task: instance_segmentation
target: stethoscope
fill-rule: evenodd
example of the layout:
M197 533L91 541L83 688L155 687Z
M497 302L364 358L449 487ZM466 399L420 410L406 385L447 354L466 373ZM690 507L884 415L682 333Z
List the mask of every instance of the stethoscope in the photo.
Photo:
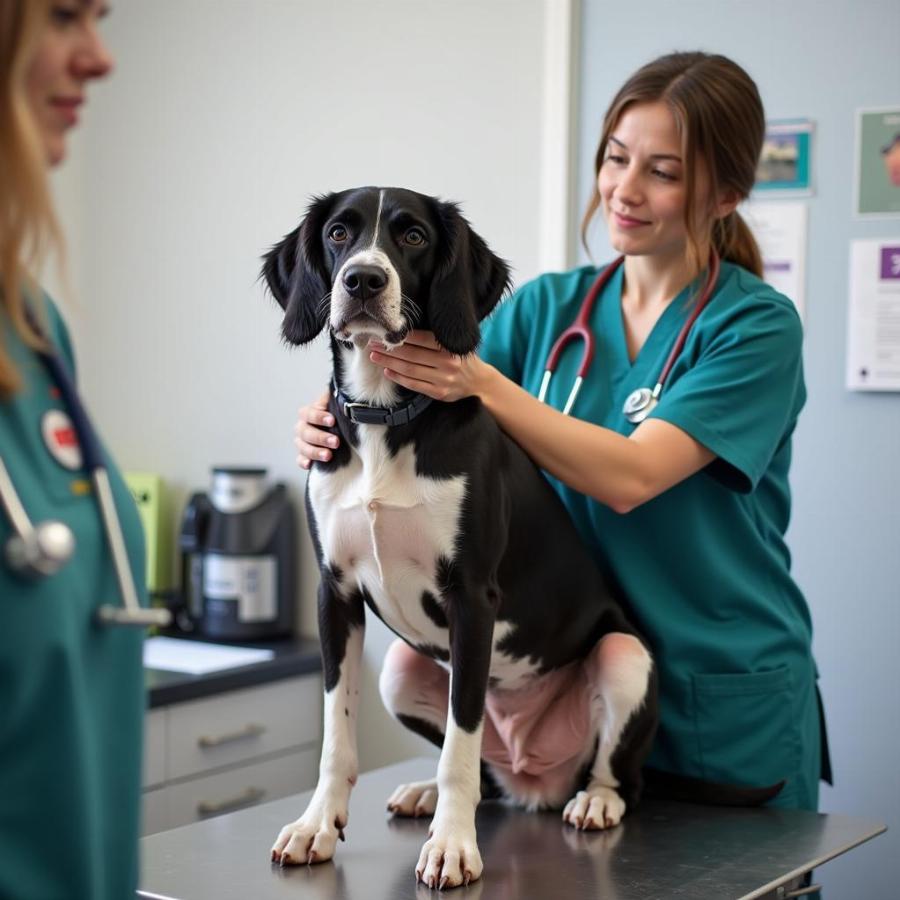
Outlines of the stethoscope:
M592 362L595 349L595 338L589 323L598 296L625 259L624 255L614 261L601 272L589 290L573 323L562 332L550 350L538 395L539 401L544 402L551 377L555 371L563 350L569 342L580 339L584 342L582 357L573 386L563 409L564 415L570 412ZM682 349L693 324L711 298L718 278L720 266L718 254L713 250L710 255L707 280L691 314L682 327L653 389L645 387L634 390L625 400L622 411L629 422L636 424L644 421L657 404L665 382Z
M101 605L96 612L96 620L103 625L166 626L171 622L171 611L161 608L145 608L140 605L123 535L99 441L77 393L70 375L60 357L53 350L38 354L58 389L72 421L81 450L85 468L90 475L106 538L114 564L122 605ZM41 578L53 576L73 557L76 547L75 537L70 527L58 519L32 523L16 491L8 471L0 457L0 499L13 530L4 548L5 563L13 573L24 578ZM33 317L29 317L38 333Z

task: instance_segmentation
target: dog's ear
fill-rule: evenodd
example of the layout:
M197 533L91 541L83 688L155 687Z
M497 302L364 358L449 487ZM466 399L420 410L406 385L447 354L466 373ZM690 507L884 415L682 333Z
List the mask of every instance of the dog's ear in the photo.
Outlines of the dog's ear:
M309 207L301 224L278 243L264 256L261 276L273 296L285 311L282 326L284 340L293 344L305 344L318 336L328 320L328 304L324 301L331 288L321 240L321 230L332 206L335 194L315 198Z
M473 231L455 203L439 202L437 209L445 250L432 283L428 305L429 324L441 346L453 353L462 354L472 353L477 347L480 339L479 322L492 311L510 285L510 272L506 263L490 250L482 238Z

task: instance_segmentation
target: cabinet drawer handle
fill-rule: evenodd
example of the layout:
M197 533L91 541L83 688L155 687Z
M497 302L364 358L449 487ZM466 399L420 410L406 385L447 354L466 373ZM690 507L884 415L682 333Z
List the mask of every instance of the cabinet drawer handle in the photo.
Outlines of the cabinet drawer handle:
M232 742L253 737L257 737L265 733L266 728L258 724L250 723L236 731L215 736L204 735L199 737L197 741L199 747L205 749L216 747Z
M260 801L266 794L266 790L255 787L249 787L239 795L219 802L199 801L196 808L199 816L204 817L220 814L227 811L237 809Z

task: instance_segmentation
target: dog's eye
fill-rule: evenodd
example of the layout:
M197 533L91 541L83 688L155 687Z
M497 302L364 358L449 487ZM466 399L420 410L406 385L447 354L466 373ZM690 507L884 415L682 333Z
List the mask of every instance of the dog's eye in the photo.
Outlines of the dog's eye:
M405 243L411 246L418 247L422 246L427 242L424 231L420 228L416 227L412 227L405 232L403 239Z
M340 243L346 241L349 235L347 229L342 224L335 224L329 229L328 236L330 240L336 243Z

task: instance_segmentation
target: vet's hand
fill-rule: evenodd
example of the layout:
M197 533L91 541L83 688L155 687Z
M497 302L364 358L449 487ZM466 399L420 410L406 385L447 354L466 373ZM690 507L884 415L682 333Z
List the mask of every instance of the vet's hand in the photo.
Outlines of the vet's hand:
M300 408L294 431L294 443L298 452L297 463L302 469L309 469L313 460L327 461L331 458L332 450L339 445L339 438L324 429L335 424L332 415L327 411L329 396L327 391L312 403Z
M470 396L478 394L486 365L474 354L463 356L452 354L441 347L431 332L412 330L403 345L388 353L378 342L370 342L370 360L384 368L384 373L387 378L407 388L441 401L451 402Z

